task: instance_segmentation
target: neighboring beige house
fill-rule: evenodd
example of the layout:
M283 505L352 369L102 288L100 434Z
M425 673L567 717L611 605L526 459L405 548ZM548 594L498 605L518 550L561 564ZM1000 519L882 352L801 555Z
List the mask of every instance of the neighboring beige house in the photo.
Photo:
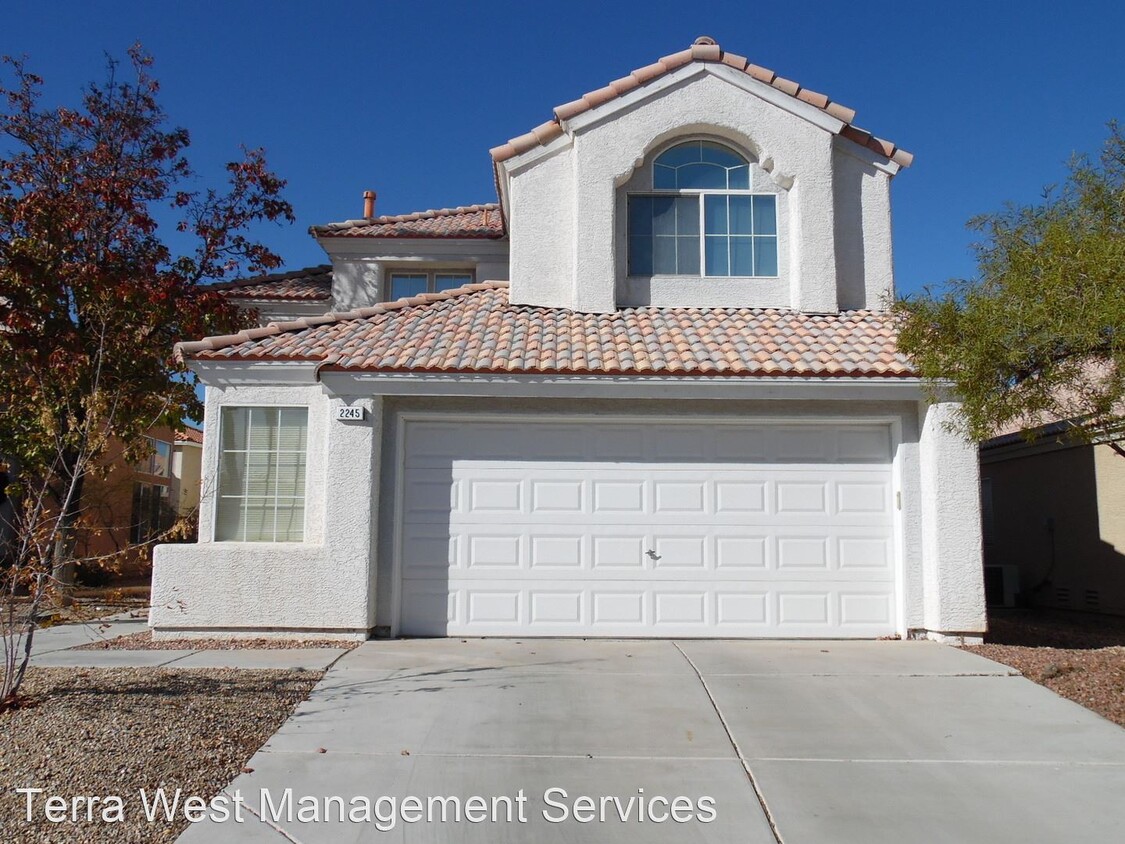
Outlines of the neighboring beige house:
M955 402L929 403L920 377L900 349L886 303L894 298L890 183L913 156L858 127L854 110L702 39L556 109L553 119L491 150L498 203L377 217L369 195L363 218L312 227L331 264L240 282L226 289L268 323L233 335L180 344L179 352L207 388L198 543L157 548L150 622L157 636L371 636L919 637L979 641L984 625L977 448L949 431Z
M176 432L172 456L171 479L171 497L173 505L180 516L190 516L198 510L201 491L201 476L203 440L203 431L188 425L184 430Z
M1012 433L984 442L980 448L984 550L989 603L1060 608L1125 615L1125 451L1117 442L1079 443L1065 438L1065 424L1044 425L1030 442L1022 433Z

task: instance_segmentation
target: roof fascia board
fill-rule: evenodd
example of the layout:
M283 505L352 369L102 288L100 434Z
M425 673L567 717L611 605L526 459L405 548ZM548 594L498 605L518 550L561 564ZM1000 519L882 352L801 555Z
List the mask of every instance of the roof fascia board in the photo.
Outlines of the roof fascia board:
M242 309L270 312L279 310L304 316L315 316L324 313L331 303L331 296L317 299L303 298L299 299L273 298L246 298L231 296L230 299L239 305Z
M841 135L837 135L833 142L836 150L878 170L885 172L892 177L898 174L902 168L898 163L881 155Z
M612 100L560 122L565 133L547 144L535 147L498 163L504 174L514 174L573 144L573 136L610 120L620 111L634 108L664 94L671 89L708 74L716 76L733 85L817 126L830 134L837 135L846 124L837 118L795 97L757 80L745 73L718 62L693 62L667 73Z
M374 261L399 260L408 259L424 254L464 258L506 256L509 249L507 238L383 238L361 237L335 237L331 238L317 238L318 242L330 258L342 258L347 260L364 259Z
M835 378L686 376L602 376L380 373L321 371L320 382L332 393L343 395L394 395L562 397L705 399L765 399L878 400L919 401L922 396L921 380L916 378L839 377Z
M573 136L565 131L562 135L552 140L547 144L535 147L517 156L498 163L508 177L516 175L571 148L573 144Z
M817 108L729 66L713 62L693 62L635 89L600 106L581 113L561 124L570 132L579 133L608 120L618 111L635 107L699 77L713 75L834 135L839 133L844 126L844 122Z
M258 361L236 360L223 361L209 360L194 360L188 359L187 364L189 369L198 376L201 382L206 386L315 384L317 380L317 367L320 361Z

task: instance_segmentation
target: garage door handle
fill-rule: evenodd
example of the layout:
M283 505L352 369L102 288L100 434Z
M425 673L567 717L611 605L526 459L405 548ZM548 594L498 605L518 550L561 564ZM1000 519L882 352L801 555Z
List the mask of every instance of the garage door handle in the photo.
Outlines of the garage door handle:
M651 560L656 561L662 559L662 556L657 554L654 550L650 549L645 552L645 553Z

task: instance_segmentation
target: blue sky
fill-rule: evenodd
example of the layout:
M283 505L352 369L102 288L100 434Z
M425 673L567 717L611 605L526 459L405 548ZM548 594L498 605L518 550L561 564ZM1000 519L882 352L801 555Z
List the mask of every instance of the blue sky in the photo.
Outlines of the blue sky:
M29 55L32 68L47 78L49 97L72 100L83 83L101 74L106 51L119 56L137 39L154 54L165 105L173 121L192 130L195 167L214 180L241 144L266 147L271 165L284 177L299 220L295 226L261 233L291 268L321 262L325 256L306 233L307 226L361 215L363 189L377 189L381 214L494 200L489 149L549 118L553 108L709 34L726 47L857 110L857 123L915 153L916 161L894 184L896 269L900 293L974 272L965 220L1009 201L1029 202L1063 176L1065 162L1074 151L1097 151L1110 118L1125 117L1125 74L1121 62L1125 4L1110 2L775 3L719 2L466 2L327 4L284 2L66 2L10 5L0 37L0 53Z

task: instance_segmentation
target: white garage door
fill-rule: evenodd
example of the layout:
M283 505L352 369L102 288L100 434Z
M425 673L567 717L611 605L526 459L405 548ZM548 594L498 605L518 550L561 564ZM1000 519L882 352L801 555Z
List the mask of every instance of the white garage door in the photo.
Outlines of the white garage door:
M894 632L895 577L889 427L879 425L721 424L630 422L441 422L417 420L406 423L398 547L401 582L400 631L403 635L867 637Z

